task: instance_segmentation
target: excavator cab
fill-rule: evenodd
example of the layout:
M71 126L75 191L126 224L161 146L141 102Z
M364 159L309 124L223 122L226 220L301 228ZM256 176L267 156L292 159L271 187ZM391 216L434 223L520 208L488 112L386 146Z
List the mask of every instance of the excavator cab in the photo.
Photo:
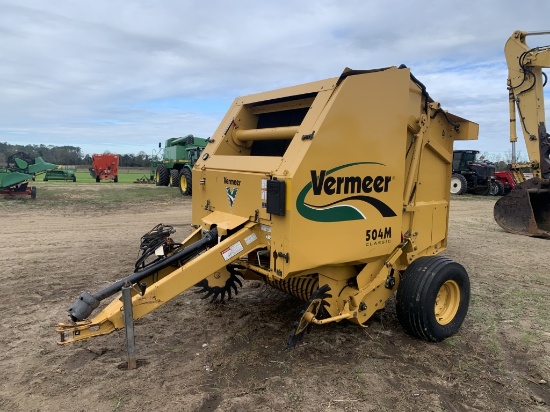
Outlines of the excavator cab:
M512 144L512 159L511 170L518 184L508 194L497 201L494 207L494 218L503 229L511 233L550 239L550 134L546 132L543 87L546 83L547 77L542 68L550 67L550 46L530 48L524 40L530 35L548 35L550 32L531 32L515 31L506 43L505 50L509 74L508 80L510 123L510 140ZM516 129L516 109L530 160L529 164L517 164L515 155ZM532 168L533 178L526 180L521 170L526 167Z

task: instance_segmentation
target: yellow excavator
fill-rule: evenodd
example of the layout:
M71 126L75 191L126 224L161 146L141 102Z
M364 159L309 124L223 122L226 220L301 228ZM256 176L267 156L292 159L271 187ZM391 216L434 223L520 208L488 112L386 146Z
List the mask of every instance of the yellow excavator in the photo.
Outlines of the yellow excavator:
M550 66L550 46L546 46L530 48L526 43L526 36L549 35L550 31L538 32L526 32L518 30L514 32L505 45L505 52L508 68L508 79L510 122L510 140L512 144L512 161L510 168L517 183L516 187L507 195L498 200L494 207L494 216L497 223L507 232L550 239L550 137L545 126L545 113L543 88L547 81L547 75L541 70ZM516 129L518 121L522 130L530 163L523 164L517 163L516 152L517 133ZM531 168L533 177L527 180L523 172L527 168Z

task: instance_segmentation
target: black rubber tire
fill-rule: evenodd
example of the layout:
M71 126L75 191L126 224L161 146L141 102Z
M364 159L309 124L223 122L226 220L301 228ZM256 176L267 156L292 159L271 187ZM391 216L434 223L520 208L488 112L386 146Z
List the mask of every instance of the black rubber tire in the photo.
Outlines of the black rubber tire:
M73 175L72 177L72 181L75 182L76 182L76 175Z
M157 167L155 177L155 182L156 186L167 186L169 182L169 172L165 165L160 163Z
M451 179L451 194L460 195L462 195L467 192L468 187L466 178L462 175L461 174L453 173Z
M180 178L179 180L180 171L177 169L172 169L170 170L169 185L171 187L177 187L179 186Z
M503 183L497 180L496 179L495 184L496 184L498 189L496 194L494 195L497 196L503 196L505 192L505 187Z
M179 183L180 193L185 196L191 196L192 194L192 174L190 170L184 167L180 172L179 177Z
M98 175L96 178L96 182L99 183L100 183L100 178Z
M408 333L420 339L433 342L439 342L457 333L465 318L468 310L470 298L470 284L468 275L463 266L444 256L430 256L418 258L408 267L402 275L396 296L396 310L398 319L400 323ZM445 324L440 323L436 318L436 301L444 284L453 284L458 287L457 304L456 313L451 314L452 318Z
M484 196L494 196L497 194L498 190L498 188L495 182L493 181L488 183L484 192L483 193Z
M113 180L115 184L116 183L118 182L118 176L115 176Z
M36 195L37 191L36 187L32 186L31 189L30 193L31 199L36 199Z

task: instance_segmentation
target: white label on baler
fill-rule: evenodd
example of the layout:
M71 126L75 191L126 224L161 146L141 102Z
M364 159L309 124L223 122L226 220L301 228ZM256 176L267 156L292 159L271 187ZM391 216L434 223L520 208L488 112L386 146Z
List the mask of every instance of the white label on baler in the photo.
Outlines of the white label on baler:
M257 237L255 233L252 233L244 239L246 244L249 245L257 239Z
M223 251L221 253L225 261L226 261L230 259L236 255L244 250L244 249L240 241L238 241Z

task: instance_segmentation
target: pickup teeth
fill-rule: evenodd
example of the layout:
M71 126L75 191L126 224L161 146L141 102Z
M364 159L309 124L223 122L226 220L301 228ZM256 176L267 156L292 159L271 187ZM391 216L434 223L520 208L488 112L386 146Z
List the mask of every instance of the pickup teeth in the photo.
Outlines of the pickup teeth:
M206 299L211 297L210 303L224 303L226 296L229 301L232 297L232 289L235 295L239 294L237 285L242 286L242 281L238 278L243 276L236 270L244 267L237 265L228 265L227 270L225 284L222 286L211 286L208 281L208 278L203 280L196 284L196 287L202 288L194 292L198 294L203 293L202 299Z

